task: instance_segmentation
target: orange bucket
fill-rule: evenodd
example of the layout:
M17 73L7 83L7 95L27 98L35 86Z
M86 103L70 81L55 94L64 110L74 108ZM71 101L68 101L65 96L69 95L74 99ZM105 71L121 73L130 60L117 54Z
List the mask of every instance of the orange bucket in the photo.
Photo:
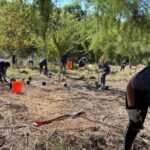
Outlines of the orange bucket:
M12 93L14 93L18 94L22 93L23 84L22 81L16 81L12 82Z
M67 61L67 65L68 69L72 69L73 67L73 62L71 61Z

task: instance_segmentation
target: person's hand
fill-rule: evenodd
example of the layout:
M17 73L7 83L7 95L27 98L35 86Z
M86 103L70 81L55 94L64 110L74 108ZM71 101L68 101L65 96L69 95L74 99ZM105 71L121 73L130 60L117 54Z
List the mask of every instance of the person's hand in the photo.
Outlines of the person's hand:
M140 123L138 124L142 123L142 119L141 110L133 109L126 109L130 120L134 122L135 123Z

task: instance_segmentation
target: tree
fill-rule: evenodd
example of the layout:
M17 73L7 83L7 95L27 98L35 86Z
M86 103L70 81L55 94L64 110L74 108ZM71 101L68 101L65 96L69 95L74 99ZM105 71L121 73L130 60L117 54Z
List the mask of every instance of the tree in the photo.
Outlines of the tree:
M138 0L129 1L129 0L118 1L118 0L111 1L107 0L94 0L96 1L87 0L87 3L90 3L91 8L92 6L91 13L92 13L94 17L93 22L93 27L95 27L95 32L90 32L93 33L93 34L90 48L94 50L96 49L99 51L103 51L103 54L108 54L108 53L104 51L108 51L109 47L113 47L115 51L111 51L112 55L116 53L120 54L119 53L129 57L130 60L133 60L134 55L138 56L141 52L142 48L144 45L144 41L148 41L144 37L149 37L149 27L148 29L149 20L148 1L146 0L142 1ZM142 39L146 40L143 41Z
M15 0L17 1L10 2L4 5L3 6L1 9L1 14L0 21L2 22L1 27L0 34L1 38L1 47L3 47L5 49L11 50L13 51L14 49L19 51L23 50L23 47L28 44L28 43L30 40L30 32L28 24L29 19L28 17L29 13L29 9L27 5L21 1Z
M58 56L59 63L60 65L60 58L61 58L63 54L65 54L69 51L71 51L72 47L75 43L76 42L76 38L78 35L78 28L80 28L80 23L75 19L73 15L65 13L62 9L60 9L56 8L54 14L53 12L53 17L51 22L51 26L49 32L50 32L50 36L52 40L51 40L55 46L54 46L57 52ZM60 78L60 73L59 76Z

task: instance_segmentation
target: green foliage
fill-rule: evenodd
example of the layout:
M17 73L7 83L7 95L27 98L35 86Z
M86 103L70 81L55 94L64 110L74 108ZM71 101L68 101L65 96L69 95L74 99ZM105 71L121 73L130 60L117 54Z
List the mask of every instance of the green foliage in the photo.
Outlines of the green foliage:
M40 15L40 21L39 19L40 25L40 30L41 28L40 33L40 34L45 42L46 42L46 34L48 29L48 25L50 20L50 15L52 14L53 4L52 6L52 1L50 0L35 0L36 8L38 8Z
M0 38L1 39L0 46L3 50L4 49L12 51L14 50L21 51L25 47L31 44L32 44L32 32L30 32L29 19L29 7L24 3L21 1L17 1L17 0L10 3L8 3L1 8L1 12L0 21L1 23Z
M90 49L96 51L101 51L105 57L111 59L112 61L112 57L116 59L119 55L126 57L129 57L129 59L133 57L138 57L141 53L145 52L143 50L145 47L145 43L149 46L148 38L149 40L149 33L150 29L148 27L149 22L148 5L149 4L147 0L142 1L136 0L131 1L127 0L120 1L116 0L112 1L106 0L101 0L89 1L90 0L86 1L88 2L92 5L93 5L93 26L95 28L91 34L92 37L91 42Z
M82 20L82 19L86 14L87 13L83 10L82 9L79 2L75 2L69 5L67 5L63 8L65 12L71 14L78 20Z
M91 59L103 55L113 63L119 63L120 59L127 58L135 63L139 63L145 58L150 55L149 49L150 45L149 41L150 37L150 30L149 26L150 22L150 10L149 12L150 5L148 0L99 0L81 0L65 6L64 8L59 8L54 5L51 0L34 0L33 3L29 3L25 0L15 0L11 1L7 0L0 0L0 51L6 51L12 54L12 51L17 50L19 54L25 53L30 54L34 52L41 56L47 57L50 61L58 61L61 55L69 51L75 54L77 49L82 50L84 54L91 56ZM84 4L84 10L82 7Z
M76 40L78 36L78 29L80 25L73 17L72 15L66 15L65 11L64 13L63 11L60 15L56 10L56 13L54 14L51 26L51 36L56 47L58 51L59 56L60 56L68 51L68 48L69 50L74 43L75 45Z

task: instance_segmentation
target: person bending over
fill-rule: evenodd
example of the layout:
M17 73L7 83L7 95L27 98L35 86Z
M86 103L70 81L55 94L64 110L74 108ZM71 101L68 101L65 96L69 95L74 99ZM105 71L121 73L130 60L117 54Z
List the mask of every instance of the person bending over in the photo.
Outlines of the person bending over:
M4 59L0 59L0 82L7 82L8 84L8 81L6 79L6 73L9 66L10 68L10 63Z
M44 69L44 74L47 75L48 73L47 60L44 58L42 58L39 63L40 73L41 74L43 70L43 66L45 70Z
M124 137L124 141L121 150L130 150L131 146L132 146L133 142L137 135L140 130L143 129L143 125L147 114L148 108L150 105L150 66L149 66L147 67L146 67L131 78L131 79L128 83L127 88L126 105L126 109L128 114L129 120Z

